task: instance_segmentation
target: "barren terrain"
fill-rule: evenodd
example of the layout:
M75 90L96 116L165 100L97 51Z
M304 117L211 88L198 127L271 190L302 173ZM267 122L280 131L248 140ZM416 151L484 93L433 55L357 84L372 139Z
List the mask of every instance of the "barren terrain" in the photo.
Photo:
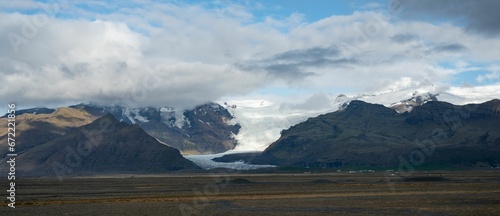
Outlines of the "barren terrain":
M388 172L362 173L329 173L265 174L232 174L224 173L202 174L124 175L67 178L60 182L56 179L21 179L17 181L16 209L5 207L0 209L0 215L225 215L448 215L497 215L500 210L500 171L450 171L440 172L436 171L431 173L414 173L406 178L388 175ZM8 182L2 181L2 185L8 186Z

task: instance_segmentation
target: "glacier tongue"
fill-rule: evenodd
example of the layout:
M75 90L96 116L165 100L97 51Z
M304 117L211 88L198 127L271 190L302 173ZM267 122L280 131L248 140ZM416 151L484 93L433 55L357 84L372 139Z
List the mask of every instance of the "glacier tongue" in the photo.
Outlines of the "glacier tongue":
M230 101L229 104L232 104L234 108L228 107L229 112L235 117L232 121L240 124L241 128L239 132L235 137L238 141L238 144L234 150L235 151L262 151L279 138L281 130L289 128L289 127L302 122L306 120L310 117L314 117L320 114L330 111L334 111L334 108L327 110L317 110L313 111L297 110L286 108L268 101L258 100L246 100L244 101Z
M227 162L217 162L212 160L213 158L220 157L226 154L227 153L219 153L221 154L199 155L185 155L184 157L189 160L195 163L202 168L208 170L218 168L225 168L237 170L250 170L263 168L267 168L276 167L275 165L256 165L247 163L242 161L231 162L225 163Z

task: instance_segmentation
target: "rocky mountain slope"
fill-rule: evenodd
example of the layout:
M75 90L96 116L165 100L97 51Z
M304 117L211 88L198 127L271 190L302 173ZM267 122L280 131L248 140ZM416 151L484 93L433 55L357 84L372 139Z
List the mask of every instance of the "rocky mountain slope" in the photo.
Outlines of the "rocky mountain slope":
M108 107L104 106L80 105L72 106L71 108L85 111L95 116L99 116L109 112L120 121L131 124L137 124L149 134L165 144L178 149L184 154L203 154L218 153L233 149L237 143L233 136L239 132L240 125L236 124L230 124L230 120L234 117L223 107L214 103L210 103L198 106L193 109L184 111L178 111L167 107L157 108L151 107L131 109L123 107L117 106Z
M45 143L27 149L21 152L15 161L21 161L17 164L16 169L19 176L54 176L59 177L67 175L73 175L103 173L156 173L184 169L200 169L196 165L181 156L178 150L160 143L137 125L132 125L116 120L112 115L108 114L89 124L70 130L64 135ZM7 173L6 166L2 166L2 173ZM4 158L0 162L5 163L8 158Z
M42 109L48 112L39 112L34 109L16 112L16 152L20 152L47 142L65 134L70 130L77 127L88 124L99 117L90 114L84 111L70 108L59 108L58 110ZM7 118L3 117L0 120L0 158L4 158L8 151L7 140Z
M117 106L99 106L83 104L55 109L38 108L16 111L17 152L48 142L65 134L71 129L87 124L104 115L110 113L121 122L138 125L162 143L178 149L184 154L197 154L218 153L233 149L237 143L234 137L239 131L240 125L230 123L232 116L226 109L217 104L210 103L185 111L177 111L171 108L156 108L150 107L133 109ZM7 118L3 117L0 120L1 127L0 134L0 158L5 156L7 152Z
M473 165L479 162L493 164L500 162L500 100L492 100L481 104L474 104L459 106L444 102L430 101L420 106L414 107L412 112L398 113L393 109L380 105L371 104L361 101L351 101L345 109L311 118L286 130L282 131L281 137L264 151L259 159L279 165L285 165L331 167L347 165L394 166L405 162L419 164L440 164Z

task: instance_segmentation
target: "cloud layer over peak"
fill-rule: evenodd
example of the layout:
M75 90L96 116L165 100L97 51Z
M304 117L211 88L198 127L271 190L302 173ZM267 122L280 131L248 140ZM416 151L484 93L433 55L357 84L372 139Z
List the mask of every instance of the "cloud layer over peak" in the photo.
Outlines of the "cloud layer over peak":
M38 2L26 0L6 3L0 7L0 33L5 36L0 38L0 102L16 102L25 106L53 106L84 102L138 106L173 106L181 109L224 98L243 98L253 94L275 94L277 99L283 92L265 91L276 86L309 95L296 98L322 98L322 93L333 94L382 90L406 77L415 81L428 80L453 86L452 80L458 79L464 82L487 84L499 82L498 73L500 42L498 25L491 22L498 19L492 8L500 9L496 2L488 0L474 4L467 1L453 1L454 7L441 10L447 1L398 1L402 9L397 13L378 4L364 6L342 15L335 14L313 21L306 19L308 15L297 12L277 15L260 13L268 8L280 8L264 3L238 2L192 3L145 1L135 1L128 4L101 1L89 2ZM484 71L471 79L461 78L461 74L477 70ZM300 108L301 101L290 102Z

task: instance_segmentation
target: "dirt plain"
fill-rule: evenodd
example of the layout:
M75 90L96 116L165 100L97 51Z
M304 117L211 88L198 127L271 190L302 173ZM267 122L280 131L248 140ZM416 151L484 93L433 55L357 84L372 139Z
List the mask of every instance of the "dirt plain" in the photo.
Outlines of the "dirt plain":
M20 179L16 181L16 209L8 208L6 198L4 207L0 209L0 215L190 215L378 215L500 215L500 171L486 171L439 171L414 173L404 178L385 172L363 173L335 173L246 174L221 172L207 174L117 175L66 178L62 180L42 178L34 179ZM8 190L8 181L4 180L0 183Z

